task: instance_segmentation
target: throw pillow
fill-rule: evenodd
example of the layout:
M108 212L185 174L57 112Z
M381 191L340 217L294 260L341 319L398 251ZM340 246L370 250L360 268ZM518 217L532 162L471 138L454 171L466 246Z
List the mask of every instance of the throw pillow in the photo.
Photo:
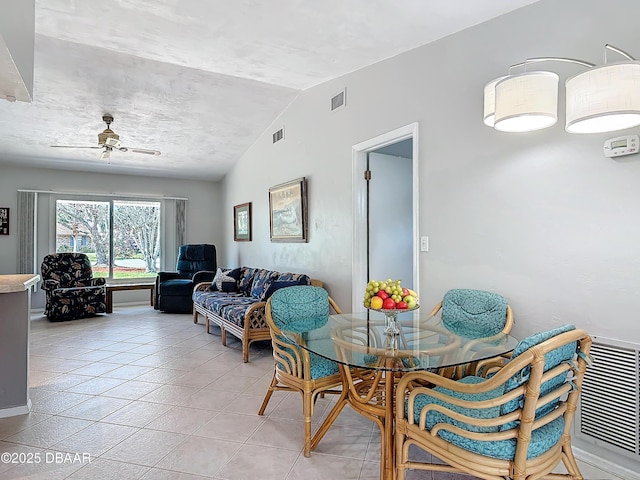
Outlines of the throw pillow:
M211 290L215 290L223 292L228 291L232 287L228 284L233 283L235 286L233 291L237 291L237 283L240 277L240 268L232 269L226 269L218 268L215 276L212 282ZM227 284L223 289L223 283Z
M261 301L265 301L270 298L273 293L279 289L292 286L296 286L300 285L299 281L291 280L285 281L275 280L277 281L272 281L260 300Z

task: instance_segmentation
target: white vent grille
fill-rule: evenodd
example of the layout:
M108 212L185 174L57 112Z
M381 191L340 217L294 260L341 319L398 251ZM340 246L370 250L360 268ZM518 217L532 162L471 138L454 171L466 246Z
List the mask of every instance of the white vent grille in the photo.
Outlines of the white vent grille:
M344 90L338 93L331 98L331 111L333 111L346 105L346 87Z
M638 345L602 338L594 339L591 351L594 361L587 369L584 379L577 424L579 435L603 447L611 448L618 453L637 459L640 454L640 350Z
M282 127L282 128L273 133L272 137L273 141L274 144L284 139L284 127Z

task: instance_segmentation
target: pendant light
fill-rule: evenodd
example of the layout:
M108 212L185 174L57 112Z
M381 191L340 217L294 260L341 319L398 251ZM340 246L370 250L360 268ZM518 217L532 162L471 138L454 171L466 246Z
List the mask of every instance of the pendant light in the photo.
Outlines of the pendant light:
M538 71L511 75L511 69L535 62L558 61L574 63L587 67L585 71L566 80L566 131L570 133L595 133L615 131L640 125L640 63L624 51L607 44L604 53L604 65L597 67L592 63L565 57L546 57L532 58L510 67L508 75L489 82L484 88L484 123L500 131L511 132L526 132L548 127L557 122L558 75L552 72ZM623 62L608 64L606 56L609 49L629 59Z
M509 76L497 82L495 86L495 121L494 128L499 131L510 132L526 132L546 128L553 125L557 122L557 106L559 77L555 73L543 71L535 71Z
M570 133L592 133L607 132L625 129L640 125L640 62L624 62L592 68L571 78L566 81L566 131Z

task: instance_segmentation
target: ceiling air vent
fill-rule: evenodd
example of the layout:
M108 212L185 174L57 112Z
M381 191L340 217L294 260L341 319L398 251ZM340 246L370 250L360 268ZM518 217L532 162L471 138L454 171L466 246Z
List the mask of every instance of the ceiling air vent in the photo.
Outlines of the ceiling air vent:
M331 98L331 111L333 111L340 108L345 107L346 103L346 87L345 89L335 95Z
M274 133L273 132L272 139L273 143L275 144L275 143L284 139L284 127L281 128Z

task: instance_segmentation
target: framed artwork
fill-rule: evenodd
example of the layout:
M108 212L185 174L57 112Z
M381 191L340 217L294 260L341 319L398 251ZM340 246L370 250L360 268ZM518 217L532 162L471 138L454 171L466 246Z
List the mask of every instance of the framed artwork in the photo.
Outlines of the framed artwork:
M307 206L307 197L306 178L304 177L292 181L275 186L269 189L270 238L272 242L307 242L308 219Z
M9 208L7 207L0 207L0 235L9 235Z
M234 208L234 241L251 241L251 202L235 205Z

